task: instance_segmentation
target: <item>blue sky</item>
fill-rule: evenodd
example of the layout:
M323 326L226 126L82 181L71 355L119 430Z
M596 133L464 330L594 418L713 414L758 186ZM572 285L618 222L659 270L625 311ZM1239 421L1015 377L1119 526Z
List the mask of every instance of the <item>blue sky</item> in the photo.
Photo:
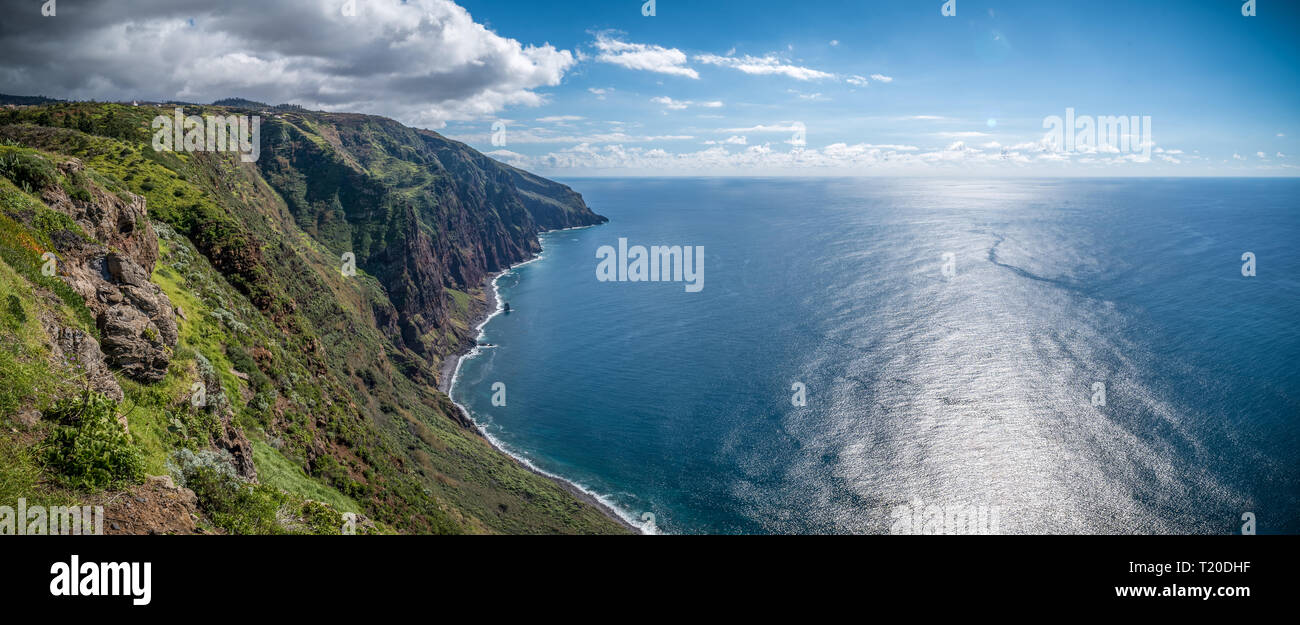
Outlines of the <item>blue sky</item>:
M207 102L234 96L332 111L374 113L444 133L511 163L549 175L871 175L1296 176L1300 99L1300 1L1256 0L1254 17L1242 16L1243 0L954 0L956 16L941 15L945 0L748 1L656 0L654 17L643 16L644 0L139 0L127 4L67 1L46 17L38 1L0 21L0 93L79 99ZM1085 140L1046 142L1047 126L1072 109ZM1085 141L1106 119L1117 140Z
M461 3L479 22L505 36L574 51L580 59L540 107L513 107L494 116L506 121L505 146L491 144L490 123L450 121L443 132L505 159L548 171L571 169L587 174L717 170L726 173L976 173L1109 175L1295 175L1300 87L1296 27L1300 25L1300 3L1262 0L1249 18L1236 0L1079 2L956 0L957 16L943 17L940 0L873 2L694 2L658 0L654 17L643 16L640 1L502 3L498 0L466 0ZM1044 117L1065 115L1070 106L1080 115L1150 116L1153 149L1145 160L1124 160L1120 155L1053 153L1054 160L1039 160L1043 148L1024 145L1042 140ZM619 63L616 52L602 56L601 40L681 52L655 70ZM706 150L725 150L732 155L761 150L790 157L794 122L806 125L805 165L770 157L726 158L689 157ZM755 57L769 63L818 72L749 73L709 60L713 54L728 59ZM876 158L858 158L876 148L851 149L859 145L883 147ZM843 158L819 161L837 143ZM658 149L671 157L636 158Z

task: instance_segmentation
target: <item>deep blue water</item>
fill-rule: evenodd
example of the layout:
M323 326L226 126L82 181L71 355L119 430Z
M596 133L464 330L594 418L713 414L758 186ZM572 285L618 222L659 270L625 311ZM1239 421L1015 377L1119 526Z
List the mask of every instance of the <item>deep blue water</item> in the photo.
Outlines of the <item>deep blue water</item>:
M660 531L676 533L889 533L892 507L919 499L925 505L998 506L1002 533L1236 533L1244 512L1255 513L1259 533L1300 533L1300 182L1293 180L910 180L586 179L568 181L610 224L544 235L544 256L500 278L500 291L515 310L488 322L483 340L496 345L465 361L453 394L498 441L539 467L605 496L631 518L651 511ZM704 289L690 294L681 283L603 282L596 280L596 249L623 237L631 244L705 246ZM506 407L492 406L492 383L506 384ZM1242 276L1244 252L1256 254L1257 276ZM791 405L795 382L806 384L807 406ZM1096 381L1105 384L1105 406L1092 405ZM944 254L951 253L955 275L944 276Z

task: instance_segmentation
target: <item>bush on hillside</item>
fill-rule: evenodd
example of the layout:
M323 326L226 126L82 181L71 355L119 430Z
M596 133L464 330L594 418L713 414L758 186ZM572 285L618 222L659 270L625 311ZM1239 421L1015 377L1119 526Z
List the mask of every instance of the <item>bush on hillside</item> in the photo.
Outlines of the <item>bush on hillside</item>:
M140 483L144 480L144 462L141 452L132 445L128 434L116 418L117 403L101 395L87 391L81 397L61 400L46 414L58 424L43 444L43 456L47 466L55 471L63 482L69 486L94 490Z

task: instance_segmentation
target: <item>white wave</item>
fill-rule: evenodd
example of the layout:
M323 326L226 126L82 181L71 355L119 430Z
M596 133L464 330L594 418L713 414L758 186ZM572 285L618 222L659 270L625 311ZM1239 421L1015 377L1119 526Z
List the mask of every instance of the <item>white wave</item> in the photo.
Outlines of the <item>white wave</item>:
M488 431L485 425L476 419L472 411L455 399L454 393L464 362L481 354L483 350L478 344L486 338L484 328L495 317L504 312L504 304L501 297L498 281L520 267L540 260L544 257L545 239L552 233L588 228L593 226L580 226L541 233L539 239L542 249L535 257L516 264L501 272L491 280L496 309L476 326L475 347L458 358L447 392L448 396L466 418L471 421L492 446L515 459L534 472L568 484L597 501L616 514L629 525L648 535L661 533L653 524L641 521L635 514L622 508L609 496L598 492L585 485L563 476L545 470L537 466L522 453L515 450Z

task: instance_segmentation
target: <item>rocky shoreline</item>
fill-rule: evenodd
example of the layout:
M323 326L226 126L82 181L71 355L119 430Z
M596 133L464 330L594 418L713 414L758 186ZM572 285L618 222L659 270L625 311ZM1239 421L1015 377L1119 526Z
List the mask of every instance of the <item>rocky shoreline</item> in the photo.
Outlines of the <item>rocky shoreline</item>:
M473 300L476 304L470 320L472 327L476 328L474 336L470 342L445 358L439 367L438 390L450 397L451 384L462 359L470 354L477 347L482 325L498 312L498 302L494 281L512 268L487 276L481 288L484 298ZM564 479L540 471L523 462L495 443L475 424L480 435L497 451L509 457L525 469L552 481L581 501L596 508L609 518L634 533L641 533L640 529L621 517L616 511L576 485ZM467 420L473 422L466 409L453 399L453 403L461 410ZM524 262L536 261L536 257Z

